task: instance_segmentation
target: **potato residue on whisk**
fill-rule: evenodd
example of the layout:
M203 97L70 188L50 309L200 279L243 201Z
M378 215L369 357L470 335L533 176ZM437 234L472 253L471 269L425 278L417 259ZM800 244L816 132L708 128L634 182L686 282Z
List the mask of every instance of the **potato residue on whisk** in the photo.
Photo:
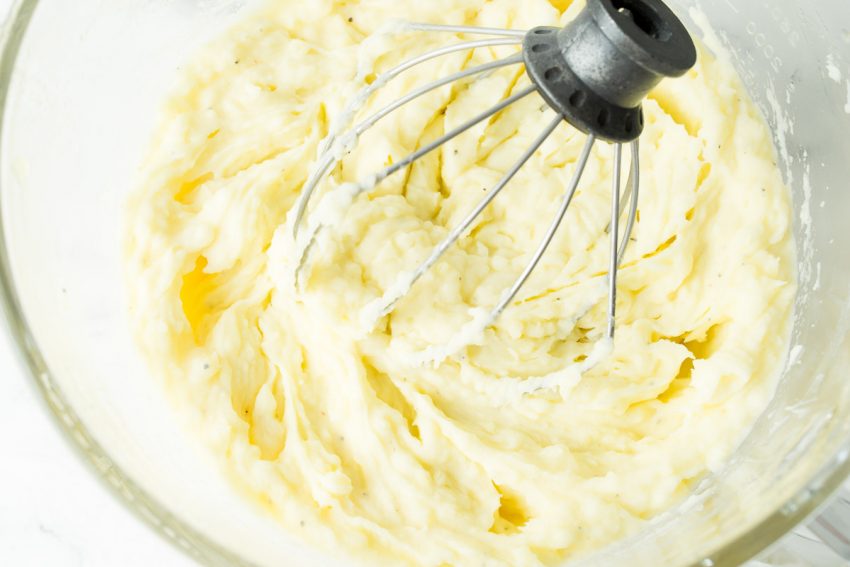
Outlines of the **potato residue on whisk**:
M449 341L469 320L472 309L494 305L527 263L574 170L586 136L565 125L556 130L475 225L373 331L365 330L358 315L404 273L417 267L551 121L552 114L538 96L526 97L357 199L337 227L318 240L306 286L292 286L293 245L287 219L323 140L348 99L376 75L405 59L458 38L439 34L386 33L385 23L394 19L521 29L566 23L580 6L569 2L493 0L275 0L199 55L186 69L167 105L131 211L129 266L134 320L144 352L238 487L277 516L284 531L368 565L548 565L587 554L640 530L650 519L680 502L700 479L722 467L771 398L787 345L795 286L788 192L775 165L768 128L748 98L731 65L701 49L698 65L683 78L665 82L646 100L639 218L620 275L617 335L612 354L553 390L506 397L503 380L553 375L588 359L607 322L600 277L608 268L612 149L598 144L588 163L578 196L552 247L519 298L476 344L436 366L415 364L414 354ZM521 68L510 67L440 89L395 112L366 134L320 191L363 179L529 84ZM502 46L446 55L398 78L369 101L363 113L379 108L428 81L516 53L516 47Z

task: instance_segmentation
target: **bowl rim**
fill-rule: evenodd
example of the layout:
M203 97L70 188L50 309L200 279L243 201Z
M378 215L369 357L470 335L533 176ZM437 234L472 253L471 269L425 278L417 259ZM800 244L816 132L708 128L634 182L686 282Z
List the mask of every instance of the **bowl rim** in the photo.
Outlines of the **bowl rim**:
M233 565L244 567L256 567L215 543L187 524L138 485L115 463L82 422L55 381L47 363L41 353L23 310L14 281L5 229L2 182L0 182L0 306L7 333L11 337L19 367L28 375L30 384L38 393L39 401L76 455L98 478L102 486L130 512L181 553L205 565ZM706 558L692 563L691 567L731 567L743 564L781 541L783 537L827 506L832 495L839 491L850 475L850 438L841 450L821 468L817 474L782 506L755 524L748 530L720 547ZM15 0L0 31L0 161L6 140L5 130L7 105L21 48L33 16L42 0Z

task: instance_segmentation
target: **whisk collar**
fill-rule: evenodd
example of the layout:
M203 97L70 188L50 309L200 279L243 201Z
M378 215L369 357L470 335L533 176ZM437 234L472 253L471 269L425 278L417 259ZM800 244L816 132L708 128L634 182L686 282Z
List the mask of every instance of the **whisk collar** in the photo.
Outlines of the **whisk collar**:
M587 6L578 17L564 28L538 27L528 32L523 41L523 56L528 74L546 101L576 128L608 142L625 143L638 139L643 129L642 100L665 77L681 76L696 63L696 49L690 35L679 19L660 0L588 0Z

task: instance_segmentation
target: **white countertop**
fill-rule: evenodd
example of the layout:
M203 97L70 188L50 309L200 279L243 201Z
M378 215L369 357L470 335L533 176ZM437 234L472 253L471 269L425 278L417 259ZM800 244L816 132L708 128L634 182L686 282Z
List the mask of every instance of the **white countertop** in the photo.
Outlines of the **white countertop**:
M100 482L86 464L77 457L49 416L32 382L22 369L5 330L4 322L0 322L0 432L0 530L0 565L22 567L140 567L144 566L187 567L195 564L134 517ZM770 564L788 566L837 567L845 564L803 535L793 536L792 552L774 553ZM0 17L5 17L13 0L0 0Z
M0 443L0 529L0 565L23 567L148 567L152 565L180 567L194 565L133 516L114 498L70 448L42 405L34 387L21 369L4 330L0 344Z

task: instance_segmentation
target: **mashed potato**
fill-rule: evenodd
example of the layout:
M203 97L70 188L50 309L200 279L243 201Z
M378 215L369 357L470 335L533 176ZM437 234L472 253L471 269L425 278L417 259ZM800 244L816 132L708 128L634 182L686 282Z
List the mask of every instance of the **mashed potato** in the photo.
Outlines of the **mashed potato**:
M338 225L322 233L300 289L291 285L296 252L288 217L323 140L351 96L379 72L424 51L459 41L455 34L375 33L393 19L516 28L564 24L581 8L564 0L277 0L204 51L182 73L146 163L144 183L132 203L129 260L133 316L144 351L241 491L280 518L281 527L310 543L371 565L549 565L591 552L641 529L648 519L676 505L700 479L721 467L770 400L787 344L794 285L789 196L774 162L769 133L730 65L702 52L697 67L683 78L664 82L646 101L639 221L621 273L617 339L612 354L584 374L537 393L508 395L504 384L558 374L586 360L606 330L605 287L613 152L606 144L597 144L572 208L552 247L515 304L480 339L438 365L415 364L416 354L451 340L477 309L493 307L536 249L572 174L586 137L564 123L459 243L373 331L363 328L360 313L431 252L554 118L537 94L526 98L358 198ZM363 179L529 84L521 67L515 66L441 89L390 116L369 133L320 189L318 201L345 183ZM428 81L517 52L504 46L448 55L405 74L369 102L362 116Z

